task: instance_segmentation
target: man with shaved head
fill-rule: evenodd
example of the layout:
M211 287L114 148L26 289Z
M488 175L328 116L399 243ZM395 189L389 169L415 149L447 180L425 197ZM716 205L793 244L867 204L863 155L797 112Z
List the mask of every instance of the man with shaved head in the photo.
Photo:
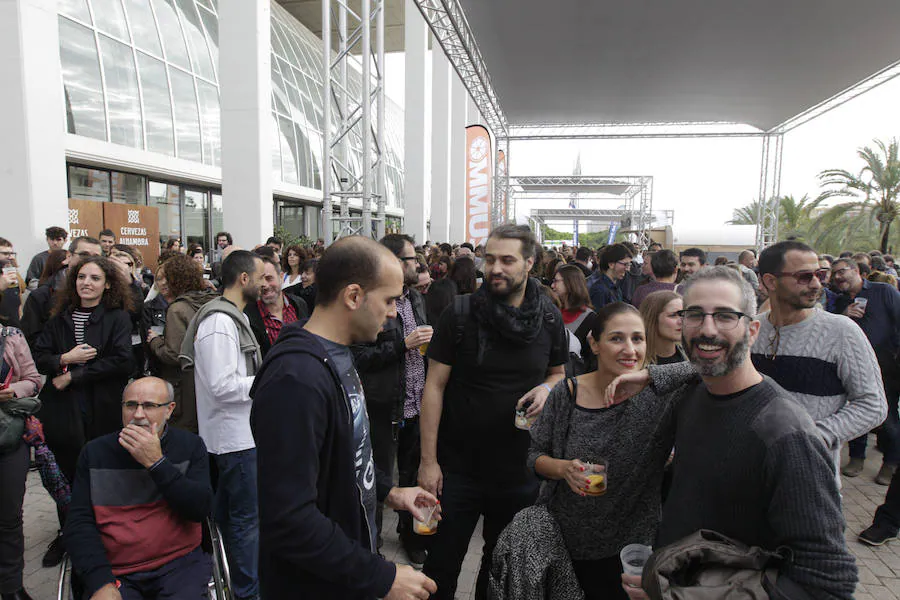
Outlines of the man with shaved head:
M80 454L65 531L66 548L85 588L85 597L94 600L124 600L158 598L204 599L211 572L209 558L201 549L201 524L211 512L213 496L210 484L207 451L201 439L193 433L166 425L175 407L173 387L167 381L154 377L145 377L134 381L124 389L122 401L122 429L89 442Z
M257 374L252 389L251 425L257 449L258 469L260 595L264 598L340 598L344 600L426 598L437 590L434 582L408 565L395 565L376 554L375 508L378 500L392 508L414 512L421 520L425 507L434 508L438 499L419 487L393 488L388 465L374 465L365 395L349 346L374 342L388 318L397 318L396 302L403 294L404 275L396 255L370 238L354 236L341 239L327 249L317 265L317 301L310 320L284 326Z

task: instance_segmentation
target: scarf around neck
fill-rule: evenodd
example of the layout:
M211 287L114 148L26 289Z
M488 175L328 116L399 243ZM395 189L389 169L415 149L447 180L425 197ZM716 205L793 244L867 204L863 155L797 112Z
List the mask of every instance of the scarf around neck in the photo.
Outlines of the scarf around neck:
M528 278L525 293L521 306L515 307L495 300L484 285L472 295L473 313L479 325L481 352L489 349L490 337L499 337L518 345L526 345L532 343L540 333L544 316L543 295L536 280Z

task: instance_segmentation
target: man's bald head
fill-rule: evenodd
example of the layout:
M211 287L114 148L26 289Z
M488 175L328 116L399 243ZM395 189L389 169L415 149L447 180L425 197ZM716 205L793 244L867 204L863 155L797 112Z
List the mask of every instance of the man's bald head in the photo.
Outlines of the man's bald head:
M316 273L317 295L316 304L325 307L337 300L344 289L351 285L356 284L365 291L377 287L384 276L384 269L396 269L402 278L402 271L395 255L384 246L369 238L361 236L351 236L339 239L326 249L318 263Z

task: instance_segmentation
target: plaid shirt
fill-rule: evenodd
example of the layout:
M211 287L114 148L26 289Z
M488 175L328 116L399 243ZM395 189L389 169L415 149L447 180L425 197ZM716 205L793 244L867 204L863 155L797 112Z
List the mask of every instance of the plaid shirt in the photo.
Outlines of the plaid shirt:
M425 362L417 347L406 351L405 358L406 369L405 376L405 395L403 411L403 418L411 418L419 415L425 380ZM412 306L409 297L409 291L405 287L403 296L396 303L398 316L402 324L404 338L414 331L417 326Z
M270 344L274 344L283 326L294 322L298 320L296 311L291 303L287 301L287 298L282 294L283 307L282 316L282 320L279 320L269 312L265 304L260 300L256 301L262 317L263 321Z

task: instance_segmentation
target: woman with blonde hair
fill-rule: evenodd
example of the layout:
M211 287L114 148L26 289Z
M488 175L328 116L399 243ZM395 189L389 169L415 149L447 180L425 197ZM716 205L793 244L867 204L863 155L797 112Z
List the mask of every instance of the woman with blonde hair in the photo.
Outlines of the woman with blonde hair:
M674 292L664 290L651 293L641 302L640 311L646 327L647 350L646 354L648 363L653 364L669 364L687 361L686 356L681 346L681 337L682 323L678 312L682 310L683 304L681 296Z

